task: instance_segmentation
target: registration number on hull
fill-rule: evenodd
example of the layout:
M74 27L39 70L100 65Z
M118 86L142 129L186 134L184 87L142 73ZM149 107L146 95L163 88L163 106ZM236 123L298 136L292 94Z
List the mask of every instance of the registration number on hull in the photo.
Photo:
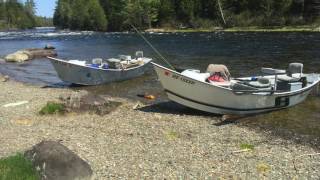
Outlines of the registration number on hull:
M165 74L167 76L169 76L173 78L174 79L180 80L184 82L185 83L194 85L195 83L196 82L189 79L183 77L176 74L171 74L171 73L166 71Z

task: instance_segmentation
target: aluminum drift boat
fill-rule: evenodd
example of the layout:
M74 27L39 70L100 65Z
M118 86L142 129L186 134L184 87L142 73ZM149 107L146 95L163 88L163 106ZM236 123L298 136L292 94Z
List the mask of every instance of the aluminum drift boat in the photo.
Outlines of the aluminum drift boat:
M259 113L288 108L304 101L314 87L318 85L320 78L319 74L302 74L303 65L298 63L292 63L289 67L288 73L284 70L280 70L269 68L262 68L263 76L232 79L232 78L224 82L207 81L212 72L205 73L201 73L197 70L186 70L182 72L175 71L154 63L152 63L160 81L169 99L185 106L199 110L217 114L243 115Z
M144 74L148 66L147 66L153 59L143 57L143 52L138 51L135 58L131 60L131 56L126 56L122 55L117 58L111 58L104 62L102 59L93 59L91 64L85 61L73 60L64 60L51 57L48 57L53 65L60 79L66 82L74 84L85 85L97 85L104 84L117 81L121 81L130 79L138 77Z

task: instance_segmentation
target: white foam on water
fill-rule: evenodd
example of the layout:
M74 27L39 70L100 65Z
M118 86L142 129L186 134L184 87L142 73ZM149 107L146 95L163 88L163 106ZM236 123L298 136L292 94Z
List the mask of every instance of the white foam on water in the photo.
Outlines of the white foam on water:
M6 40L11 39L31 38L43 38L50 37L50 38L66 36L80 36L84 35L89 36L95 34L95 32L93 31L66 31L68 30L56 31L55 29L51 28L37 28L34 30L19 31L9 32L0 32L0 39Z

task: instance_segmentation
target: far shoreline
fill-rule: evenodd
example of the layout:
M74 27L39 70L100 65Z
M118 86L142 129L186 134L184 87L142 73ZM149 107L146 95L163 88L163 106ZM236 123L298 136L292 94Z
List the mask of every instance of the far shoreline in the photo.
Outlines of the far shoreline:
M295 26L263 27L254 26L244 27L235 27L225 28L221 27L203 28L180 28L182 29L177 28L165 27L153 28L142 30L141 29L142 32L153 33L189 33L206 32L210 33L211 32L320 32L320 25L307 25L303 26ZM57 27L51 26L53 27L36 27L29 29L20 29L14 28L10 29L0 28L0 32L9 32L16 31L33 30L31 29L38 30L50 28L58 30L67 30L65 29L60 29ZM111 32L109 33L116 32L128 32L127 30L125 31L100 31L103 32ZM70 31L90 31L88 30L75 30L67 29ZM99 31L93 31L96 32L101 32Z
M207 28L188 28L184 29L164 28L156 28L146 29L145 32L158 33L178 33L207 32L320 32L320 25L318 26L293 26L273 27L258 27L252 26L254 27L235 27L225 28L221 27Z

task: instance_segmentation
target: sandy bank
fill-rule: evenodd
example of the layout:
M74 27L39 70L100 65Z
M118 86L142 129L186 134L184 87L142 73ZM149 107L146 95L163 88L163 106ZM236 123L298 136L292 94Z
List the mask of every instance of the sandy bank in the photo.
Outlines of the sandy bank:
M98 179L115 178L139 179L144 178L168 179L213 178L220 177L225 179L234 178L250 179L254 178L287 179L299 178L312 179L320 179L320 173L319 156L306 156L300 157L293 163L294 158L304 154L313 154L319 152L317 148L306 142L298 143L294 142L295 137L283 138L269 131L249 128L240 124L231 124L216 126L220 118L196 113L185 114L184 111L177 113L171 110L171 103L165 103L143 107L137 110L132 109L136 103L125 99L118 99L126 103L107 116L88 114L70 114L63 116L56 115L52 116L38 116L38 110L48 102L57 99L60 95L68 93L72 90L64 89L45 89L38 87L30 86L11 81L6 82L0 82L0 130L0 157L4 157L26 149L43 140L58 140L90 163ZM19 101L28 101L28 103L20 106L6 108L2 105ZM252 151L242 152L241 144L250 144L255 147Z

